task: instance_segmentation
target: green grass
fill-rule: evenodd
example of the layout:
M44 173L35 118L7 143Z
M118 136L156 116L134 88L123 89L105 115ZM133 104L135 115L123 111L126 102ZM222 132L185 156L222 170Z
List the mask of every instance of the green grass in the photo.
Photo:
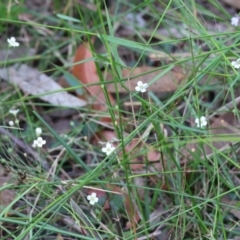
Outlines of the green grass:
M239 71L231 66L231 61L236 60L240 54L239 49L239 28L230 25L232 16L218 1L208 0L208 8L194 0L188 1L177 0L167 1L128 1L118 0L111 6L105 6L104 1L86 1L86 5L71 1L62 8L61 1L53 0L53 6L47 10L48 14L8 0L6 6L15 5L12 13L0 18L0 29L3 43L9 37L14 36L20 43L20 47L24 46L36 49L36 55L11 59L0 59L1 68L8 68L14 63L20 64L25 63L56 79L63 75L68 78L70 86L66 91L75 90L82 94L84 90L69 73L75 51L83 41L89 41L99 77L100 83L89 84L102 84L106 99L107 112L92 111L89 105L77 110L66 117L61 117L59 113L71 108L57 107L42 101L36 96L26 95L17 87L1 81L1 105L0 150L1 154L0 189L0 233L1 239L94 239L155 239L211 239L236 239L240 238L239 223L239 129L239 115L237 98L239 94ZM108 97L104 69L111 73L115 83L120 82L123 87L128 90L128 79L122 77L122 69L128 67L135 68L140 66L153 64L149 59L150 53L164 53L167 58L155 63L157 71L162 68L162 76L172 71L175 66L179 66L187 72L184 82L175 92L162 99L158 95L158 90L142 94L128 91L123 97L116 88L115 99L117 103L112 103ZM116 150L107 157L100 149L106 145L101 135L104 129L114 131ZM35 138L35 127L41 127L47 143L43 148L32 149L31 145ZM144 13L146 25L141 27L137 24L128 24L125 16L130 13ZM204 129L197 128L194 122L195 117L207 116L208 126ZM15 119L8 110L18 108L19 127L9 127L8 122ZM100 201L93 206L89 205L86 195L95 190ZM121 23L132 27L126 36L122 37L117 26ZM21 14L28 14L32 17L30 22L16 18L16 13ZM113 122L106 124L101 123L101 116L108 114ZM127 102L138 102L140 107L136 108L123 106ZM152 151L159 153L154 161L150 162L148 153ZM14 194L8 204L4 204L4 198L10 193ZM138 141L135 147L129 151L129 145L134 141ZM159 77L150 80L149 85L159 81ZM140 169L133 169L140 160L142 164ZM135 222L133 210L140 216ZM183 57L175 57L175 53L183 53ZM220 125L214 125L218 118ZM221 118L228 124L220 123ZM63 135L60 130L67 128ZM221 128L227 131L217 130L213 128ZM95 43L90 43L94 37ZM223 26L225 30L219 30Z

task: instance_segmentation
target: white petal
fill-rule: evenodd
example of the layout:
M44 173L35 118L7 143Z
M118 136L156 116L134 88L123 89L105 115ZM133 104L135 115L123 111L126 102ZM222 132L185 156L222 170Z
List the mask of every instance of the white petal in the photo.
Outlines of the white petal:
M107 143L106 145L106 149L107 147L108 149L112 147L111 143Z
M199 118L196 118L195 121L196 124L199 124Z
M240 65L240 64L237 64L236 63L235 68L239 69Z
M96 197L96 193L94 192L90 195L95 198Z
M138 86L136 86L135 89L138 93L140 91L140 87Z
M91 195L88 195L87 198L89 200L91 200Z
M102 152L107 152L107 148L102 148Z
M9 125L12 126L14 125L14 122L13 121L9 121Z
M237 26L239 22L239 16L234 16L236 17L232 17L231 20L231 24L235 26Z
M38 137L39 136L42 134L42 129L38 127L38 128L35 129L35 131Z
M233 67L238 69L240 66L240 59L237 59L237 61L232 61L231 63Z
M9 38L11 39L7 39L7 43L8 42L10 47L18 47L19 45L19 43L15 41L17 40L13 37Z
M16 110L9 110L9 112L15 116L16 116L16 115L19 111L19 109L14 109Z

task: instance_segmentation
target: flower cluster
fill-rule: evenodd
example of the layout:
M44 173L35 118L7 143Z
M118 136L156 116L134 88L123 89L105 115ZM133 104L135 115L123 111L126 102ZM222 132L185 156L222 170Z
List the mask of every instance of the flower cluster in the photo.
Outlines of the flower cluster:
M36 141L35 139L32 145L33 148L40 147L42 147L45 143L46 145L46 140L43 140L42 137L38 137Z
M35 130L37 136L37 140L34 140L34 141L32 145L33 148L39 147L40 149L45 143L46 145L46 140L45 140L41 137L40 136L42 133L42 129L39 127L38 126Z
M18 125L19 124L19 120L17 118L17 114L19 111L19 109L15 109L13 110L9 110L9 114L10 113L14 116L15 120L16 121L12 121L12 120L7 123L11 126L14 126L14 124Z
M137 83L137 87L136 85L135 90L138 92L143 92L141 93L146 92L146 90L148 86L148 84L146 83L141 82L143 81L138 81Z
M115 149L114 145L113 147L112 144L108 142L107 144L106 142L106 147L102 148L102 152L105 153L106 153L107 156L111 154Z
M93 192L92 194L87 196L87 198L89 201L90 205L93 205L98 202L99 199L98 198L96 194L96 193Z
M9 42L9 47L18 47L19 45L20 44L16 41L15 37L10 37L12 38L7 39L8 44Z
M236 26L238 26L240 18L238 15L235 15L235 16L231 18L231 25Z

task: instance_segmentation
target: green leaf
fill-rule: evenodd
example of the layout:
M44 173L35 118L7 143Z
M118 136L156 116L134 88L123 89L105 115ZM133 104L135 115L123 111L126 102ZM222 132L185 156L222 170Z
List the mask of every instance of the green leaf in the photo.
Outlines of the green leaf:
M57 14L57 17L64 20L75 22L81 22L81 21L75 18L71 17L61 14Z
M73 75L68 72L64 71L64 76L69 85L72 87L79 87L77 88L76 88L76 92L80 95L84 94L83 93L83 91L80 81L73 76Z

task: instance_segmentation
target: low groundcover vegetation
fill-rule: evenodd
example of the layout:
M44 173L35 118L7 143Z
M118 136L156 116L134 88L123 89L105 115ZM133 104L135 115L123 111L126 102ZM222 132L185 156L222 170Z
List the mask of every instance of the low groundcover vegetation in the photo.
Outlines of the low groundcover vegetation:
M239 156L240 122L239 116L240 100L240 53L239 49L240 5L237 1L166 0L126 1L74 0L65 2L60 0L42 1L4 0L0 5L2 12L0 19L1 42L0 53L0 104L1 115L0 138L0 239L116 239L121 240L139 239L179 240L206 239L240 239L240 195L240 160Z

